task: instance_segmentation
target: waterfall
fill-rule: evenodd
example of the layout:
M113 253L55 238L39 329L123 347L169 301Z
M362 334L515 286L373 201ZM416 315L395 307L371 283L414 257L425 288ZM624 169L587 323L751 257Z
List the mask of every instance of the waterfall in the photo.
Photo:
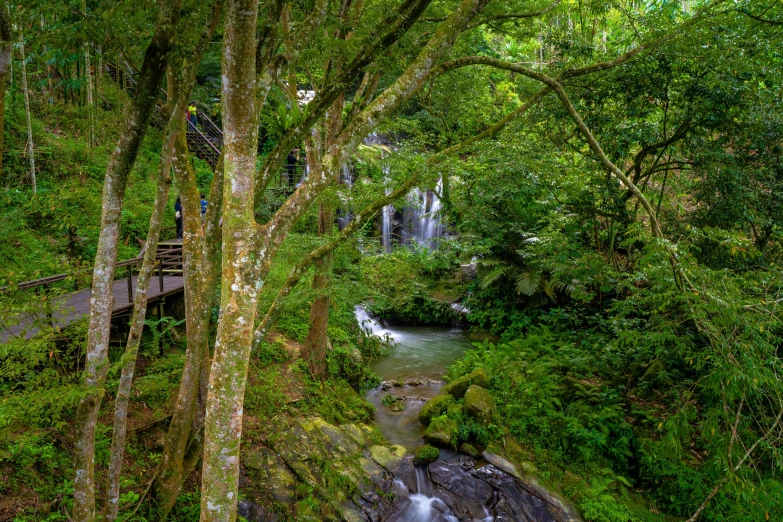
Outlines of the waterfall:
M352 168L348 165L343 165L341 170L339 183L344 187L347 188L347 193L340 193L339 198L341 202L341 206L338 212L337 221L339 230L343 230L349 224L352 219L352 214L350 208L350 192L354 182L354 178Z
M440 212L442 205L440 197L442 194L442 178L438 182L435 192L428 192L429 197L425 199L426 206L422 217L422 231L421 242L426 245L431 249L437 247L437 240L442 236L442 227L440 223Z
M393 522L431 522L435 521L442 522L459 522L459 520L443 501L433 495L433 491L432 482L426 468L421 466L416 466L415 468L417 487L417 492L409 495L410 503L400 513L390 519Z
M382 238L381 236L382 246L387 253L391 251L392 227L392 222L395 212L393 205L387 205L382 210ZM387 196L391 190L388 182L389 166L383 166L384 178L385 192Z
M442 227L439 216L442 205L440 198L442 191L442 180L439 180L435 191L415 188L408 193L406 206L403 210L403 241L408 244L416 243L432 249L437 247L438 240L442 235Z

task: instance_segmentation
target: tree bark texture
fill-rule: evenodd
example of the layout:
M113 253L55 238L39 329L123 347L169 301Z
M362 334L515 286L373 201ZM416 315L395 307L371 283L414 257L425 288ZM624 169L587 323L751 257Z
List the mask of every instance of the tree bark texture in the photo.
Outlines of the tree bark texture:
M103 210L92 281L88 335L82 397L79 403L75 419L74 470L74 503L72 517L76 522L92 522L95 518L95 498L94 467L95 429L109 364L108 357L109 332L114 300L112 291L122 205L129 174L137 156L140 145L147 130L165 71L168 54L172 46L182 0L173 0L162 8L151 43L147 48L135 95L126 114L123 131L107 168L103 193Z
M105 520L114 521L118 514L120 489L119 484L123 460L126 435L128 406L139 346L146 316L149 285L157 265L157 250L160 231L166 215L169 191L171 183L170 171L175 138L180 128L180 118L170 118L165 134L158 171L158 187L148 232L143 263L138 278L131 326L123 360L122 370L115 403L114 424L107 483L107 496L105 506Z
M223 240L221 295L221 312L217 333L214 358L210 374L205 423L205 436L202 475L201 520L207 522L234 521L236 517L240 446L242 427L243 402L254 322L261 282L253 277L258 260L264 254L255 251L255 229L253 195L258 129L256 109L256 38L257 2L253 0L228 0L223 51L223 72L222 97L224 121L224 161Z
M177 402L165 440L163 454L154 486L154 493L163 512L167 513L172 509L182 484L187 476L185 461L188 446L199 401L202 374L208 371L209 355L209 317L214 279L201 272L204 267L202 246L199 195L195 185L195 175L191 166L183 125L177 139L174 161L174 176L181 191L180 195L183 208L183 268L186 320L187 349ZM213 283L208 288L202 284L209 282ZM180 104L175 105L175 115Z

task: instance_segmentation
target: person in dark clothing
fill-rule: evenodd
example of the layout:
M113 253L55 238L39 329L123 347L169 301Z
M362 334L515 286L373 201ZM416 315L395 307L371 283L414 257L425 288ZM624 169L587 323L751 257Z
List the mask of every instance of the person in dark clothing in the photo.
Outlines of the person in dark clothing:
M288 185L292 187L296 181L296 169L298 158L298 149L293 149L287 157L286 162L286 170L288 182Z
M200 196L201 198L200 202L201 206L201 219L202 227L204 226L206 214L208 203L206 199L205 198L205 194L202 193Z
M176 232L176 236L178 240L182 240L183 236L183 229L182 208L182 204L178 195L174 206L175 214Z

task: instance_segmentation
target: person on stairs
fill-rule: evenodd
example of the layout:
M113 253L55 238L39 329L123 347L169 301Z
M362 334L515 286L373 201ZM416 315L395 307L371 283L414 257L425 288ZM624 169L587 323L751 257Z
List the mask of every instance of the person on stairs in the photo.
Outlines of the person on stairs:
M182 206L179 195L178 195L174 207L175 212L176 234L177 240L182 240L183 236L183 229Z
M197 128L197 109L194 101L192 101L187 109L190 125L188 125L188 132L194 132Z

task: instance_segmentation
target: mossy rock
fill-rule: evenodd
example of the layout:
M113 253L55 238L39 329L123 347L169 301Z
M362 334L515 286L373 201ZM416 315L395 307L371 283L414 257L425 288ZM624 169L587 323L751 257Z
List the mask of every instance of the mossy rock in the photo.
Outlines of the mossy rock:
M453 419L458 419L462 415L464 411L464 407L462 403L455 402L447 406L446 414Z
M425 440L434 446L443 447L448 447L452 446L452 441L456 441L457 424L446 415L443 415L432 419L424 435Z
M254 486L260 490L266 490L272 500L284 505L291 505L296 499L296 478L291 474L283 461L272 451L267 448L263 448L258 452L251 453L244 458L244 463L247 474Z
M475 384L484 388L488 388L489 384L489 379L485 369L476 369L470 373L459 378L443 388L442 393L449 394L455 398L459 399L464 397L466 392L471 385Z
M487 390L477 385L471 385L465 393L465 399L464 403L465 411L469 416L474 418L485 424L489 422L494 411L494 400Z
M432 445L426 444L417 449L415 454L414 461L414 465L425 465L435 461L439 457L440 451Z
M421 423L427 426L429 425L432 419L441 415L446 412L448 407L453 401L451 396L447 395L439 395L427 401L419 412L419 419Z
M463 442L459 447L459 452L466 454L472 457L477 459L481 456L481 452L476 449L471 443Z
M399 455L395 452L384 446L375 445L370 447L370 454L373 460L384 468L390 471L398 467L402 460L402 456Z

